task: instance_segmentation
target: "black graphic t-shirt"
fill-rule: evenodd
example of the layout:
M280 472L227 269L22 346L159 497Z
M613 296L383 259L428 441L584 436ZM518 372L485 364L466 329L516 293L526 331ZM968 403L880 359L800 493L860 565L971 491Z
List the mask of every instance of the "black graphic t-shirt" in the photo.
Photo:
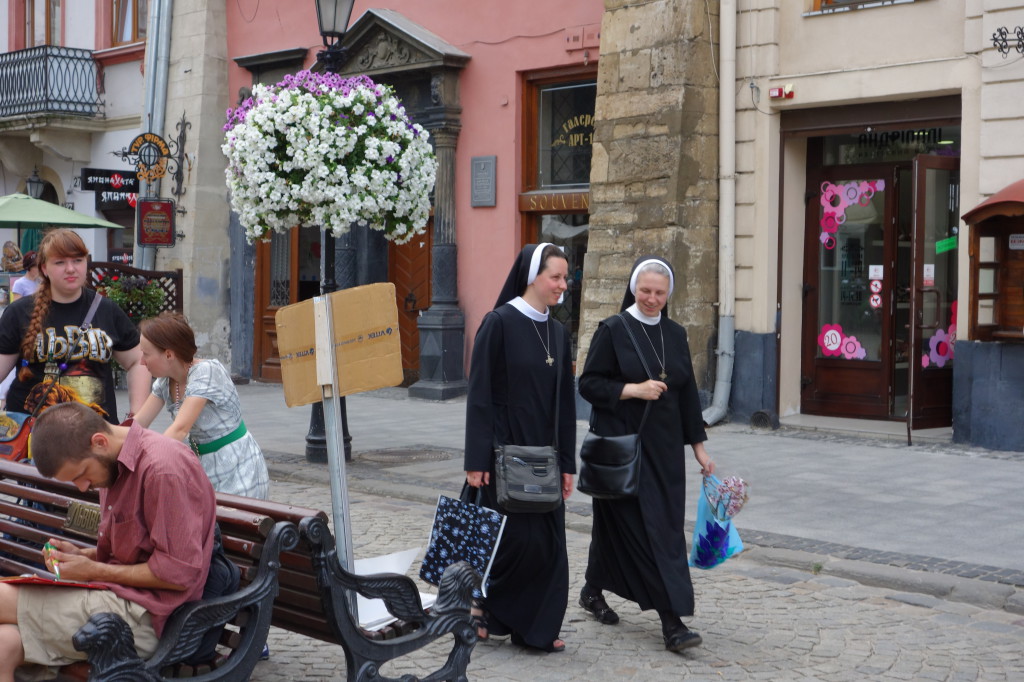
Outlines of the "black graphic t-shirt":
M84 401L99 403L108 414L108 422L119 423L111 364L114 351L130 350L139 344L140 334L129 318L115 303L105 298L100 302L89 329L84 333L80 327L97 292L87 288L76 302L68 303L53 302L43 330L37 337L35 352L28 360L33 376L27 383L16 378L10 387L7 398L7 410L25 413L24 402L31 388L43 380L48 361L54 368L62 363L67 365L61 377L61 384L75 389ZM34 306L35 296L20 298L7 307L0 319L0 354L14 354L20 356L15 370L21 370L20 344L29 324Z

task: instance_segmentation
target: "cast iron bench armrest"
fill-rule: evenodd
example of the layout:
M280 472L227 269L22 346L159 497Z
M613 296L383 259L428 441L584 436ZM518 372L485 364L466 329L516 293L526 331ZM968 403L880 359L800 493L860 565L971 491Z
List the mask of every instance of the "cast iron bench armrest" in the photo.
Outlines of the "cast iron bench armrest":
M435 672L418 679L422 682L441 680L467 681L466 670L477 636L470 613L474 589L480 585L480 575L466 563L450 565L442 577L436 602L429 612L423 610L416 583L405 575L387 574L361 576L350 573L342 567L337 555L335 541L325 520L321 518L306 518L300 522L300 532L311 547L313 565L327 622L338 637L346 655L348 682L365 681L400 682L380 675L380 666L388 661L416 650L447 634L453 634L454 644L445 664ZM406 623L416 625L415 629L392 639L377 640L367 637L349 608L346 590L352 590L366 597L383 599L389 612Z

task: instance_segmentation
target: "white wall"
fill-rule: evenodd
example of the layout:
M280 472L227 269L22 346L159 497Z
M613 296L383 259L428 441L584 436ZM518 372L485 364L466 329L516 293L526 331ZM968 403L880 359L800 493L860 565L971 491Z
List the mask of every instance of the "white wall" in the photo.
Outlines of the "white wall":
M15 0L0 0L0 53L11 52L8 40L9 26L9 17L11 2Z
M64 46L69 47L96 50L95 9L95 2L91 0L64 0L63 4L64 20Z

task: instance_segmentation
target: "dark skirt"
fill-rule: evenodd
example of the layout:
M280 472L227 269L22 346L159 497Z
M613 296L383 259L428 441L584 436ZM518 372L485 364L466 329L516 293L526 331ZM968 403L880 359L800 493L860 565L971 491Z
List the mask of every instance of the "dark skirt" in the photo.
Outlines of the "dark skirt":
M496 635L516 634L526 645L542 649L550 646L558 637L567 606L569 581L565 531L564 509L563 505L554 511L540 514L508 514L505 527L491 573L491 578L484 606L489 615L489 631ZM493 485L486 488L487 506L493 507Z
M669 536L664 533L675 529L661 527L659 534L650 533L644 521L639 500L593 500L594 517L586 580L594 587L612 592L627 600L636 602L642 610L670 611L681 617L693 616L695 602L692 584L686 559L678 556L681 544L685 556L685 543L679 530ZM652 542L652 536L658 539L658 543ZM667 556L666 552L670 552L676 556Z

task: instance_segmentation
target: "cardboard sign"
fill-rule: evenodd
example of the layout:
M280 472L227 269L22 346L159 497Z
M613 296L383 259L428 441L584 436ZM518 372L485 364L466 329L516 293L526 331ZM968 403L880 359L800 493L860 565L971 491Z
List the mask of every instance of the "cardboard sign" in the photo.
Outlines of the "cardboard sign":
M327 295L334 329L334 349L337 366L337 397L401 384L403 377L395 286L390 283L379 283L342 290ZM314 298L278 309L276 320L279 351L286 404L291 407L321 402L323 389L317 381Z

